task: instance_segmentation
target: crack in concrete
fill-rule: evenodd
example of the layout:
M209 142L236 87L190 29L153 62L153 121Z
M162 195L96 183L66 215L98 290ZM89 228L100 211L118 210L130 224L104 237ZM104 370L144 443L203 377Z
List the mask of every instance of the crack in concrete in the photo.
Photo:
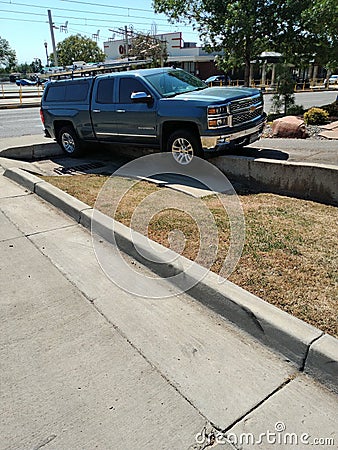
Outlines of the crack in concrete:
M299 369L301 371L299 372L304 372L306 363L308 356L310 350L312 345L324 335L325 333L323 332L320 336L316 337L311 341L307 347L302 364Z
M51 442L52 441L58 436L54 434L52 434L45 439L39 444L32 448L34 449L31 450L38 450L40 449Z

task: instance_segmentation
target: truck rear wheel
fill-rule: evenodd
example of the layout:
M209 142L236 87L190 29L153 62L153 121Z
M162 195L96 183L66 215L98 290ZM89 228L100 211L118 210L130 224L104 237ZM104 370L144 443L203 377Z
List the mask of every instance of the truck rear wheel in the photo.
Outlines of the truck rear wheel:
M167 147L167 151L172 153L172 155L176 162L183 165L189 164L192 160L194 156L202 157L203 154L199 137L197 137L191 132L187 130L177 130L170 135L168 141Z
M66 154L73 157L77 157L81 155L83 150L80 139L78 137L75 131L72 127L66 126L61 129L58 136L58 142L61 147Z

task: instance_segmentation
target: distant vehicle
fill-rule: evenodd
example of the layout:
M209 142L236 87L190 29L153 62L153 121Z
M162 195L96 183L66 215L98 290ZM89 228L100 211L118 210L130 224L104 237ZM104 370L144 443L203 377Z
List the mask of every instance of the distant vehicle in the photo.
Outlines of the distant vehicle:
M331 75L328 81L329 81L329 84L338 84L338 75Z
M16 80L20 79L20 78L22 74L17 72L18 73L11 73L9 77L10 82L12 83L16 82Z
M211 85L215 86L226 85L230 80L231 79L227 76L223 75L215 75L210 77L205 80L205 83L210 86Z
M33 86L37 85L38 81L36 80L33 81L28 79L19 79L15 81L15 82L17 86Z
M78 69L82 69L85 68L86 64L86 62L84 61L74 61L72 66L74 70Z
M63 66L52 66L50 67L46 67L42 68L41 73L42 74L47 74L47 75L56 73L64 71L64 70Z

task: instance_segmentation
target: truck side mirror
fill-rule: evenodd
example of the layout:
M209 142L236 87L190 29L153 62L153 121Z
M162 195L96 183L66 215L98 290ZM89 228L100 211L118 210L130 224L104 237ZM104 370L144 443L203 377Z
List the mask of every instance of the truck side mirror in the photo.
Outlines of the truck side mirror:
M153 101L153 97L145 92L133 92L130 97L133 103L150 103Z

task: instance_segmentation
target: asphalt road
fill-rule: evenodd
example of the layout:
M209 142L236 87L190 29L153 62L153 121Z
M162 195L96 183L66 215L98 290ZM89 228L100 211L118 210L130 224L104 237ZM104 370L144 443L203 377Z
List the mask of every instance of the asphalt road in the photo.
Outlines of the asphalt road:
M43 135L43 131L42 124L40 118L39 111L39 107L32 107L34 108L12 109L0 109L0 138L17 137L27 135Z
M32 108L16 109L0 109L0 138L13 137L27 135L34 135L43 134L39 113L39 107L30 107ZM295 94L296 105L303 105L304 108L308 108L312 106L321 106L333 102L336 98L338 94L338 90L336 91L314 92L303 92ZM268 113L271 109L272 100L273 94L267 94L264 96L265 104L265 111Z
M332 91L310 92L300 92L295 94L295 104L303 106L304 110L314 106L321 106L332 103L334 101L335 101L338 95L338 90L336 91ZM271 109L272 103L273 94L265 94L264 97L265 108L265 112L269 113Z

